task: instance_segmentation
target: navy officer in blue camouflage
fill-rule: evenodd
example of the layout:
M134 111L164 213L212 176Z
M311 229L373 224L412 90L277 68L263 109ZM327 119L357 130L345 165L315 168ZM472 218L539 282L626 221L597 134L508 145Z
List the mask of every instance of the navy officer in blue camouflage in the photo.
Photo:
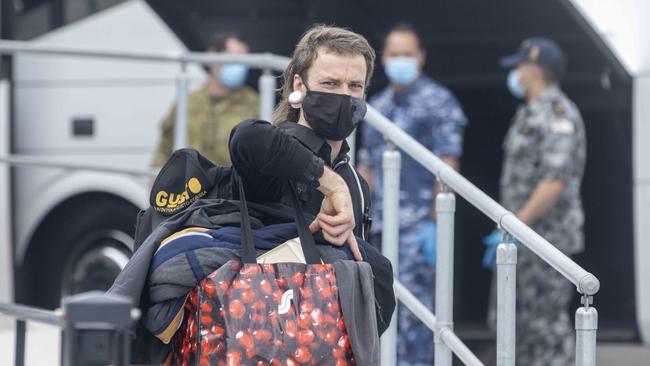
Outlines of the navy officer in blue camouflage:
M584 125L578 108L562 91L559 86L566 66L566 57L556 43L546 38L536 37L524 40L517 52L500 60L502 66L510 70L507 82L510 93L524 101L518 108L503 144L504 157L500 183L500 198L503 206L569 257L584 250L584 216L580 193L586 158L586 141ZM516 323L516 364L531 366L562 366L574 364L575 338L568 307L573 299L575 287L566 279L523 245L518 245ZM483 262L486 267L494 268L496 246L502 235L496 231L483 239L488 248ZM491 303L490 323L494 324L495 308Z
M467 120L458 102L449 90L422 73L425 62L426 53L418 33L409 24L400 24L390 29L385 40L382 58L384 70L391 84L370 100L370 104L452 167L458 169L462 149L463 131ZM440 190L433 175L409 156L403 153L400 184L399 280L419 299L432 310L434 305L435 281L435 240L436 232L434 199L436 192ZM388 147L382 135L367 124L362 124L362 140L358 158L358 170L371 185L373 196L373 223L371 243L379 247L382 224L382 154ZM400 307L398 317L398 365L431 365L433 361L433 333L405 307Z

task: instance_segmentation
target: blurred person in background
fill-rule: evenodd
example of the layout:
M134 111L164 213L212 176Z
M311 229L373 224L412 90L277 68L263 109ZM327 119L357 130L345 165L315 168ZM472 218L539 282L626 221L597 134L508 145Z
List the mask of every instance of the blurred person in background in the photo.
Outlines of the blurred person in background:
M385 40L382 58L384 69L390 83L384 90L370 99L370 104L448 164L458 171L462 147L463 133L467 120L458 102L449 90L423 74L426 53L419 35L410 24L398 24L389 31ZM400 200L399 280L432 311L434 304L435 282L436 223L435 194L441 189L433 175L408 155L402 153ZM381 241L383 176L382 167L382 154L388 148L382 134L363 123L358 169L371 185L373 194L373 225L371 243L379 247ZM433 333L405 307L400 307L398 317L398 361L400 365L431 365L433 361Z
M248 68L241 64L225 64L209 66L209 78L201 88L191 93L188 98L187 134L189 147L199 150L202 154L218 165L231 165L228 147L228 141L231 129L243 119L259 117L259 96L254 90L245 84L248 74ZM249 53L249 46L236 31L216 31L206 52L218 52L238 54L244 54ZM162 123L162 136L152 165L156 167L162 166L171 154L173 147L174 128L176 117L176 105L174 105Z
M583 222L584 216L580 194L580 187L586 159L586 142L584 125L577 107L561 90L559 86L566 66L566 58L561 49L551 40L544 38L531 38L524 41L514 54L501 59L501 65L510 70L507 81L508 90L516 97L525 101L518 108L503 143L504 157L500 183L501 204L569 257L584 250ZM575 288L569 281L524 246L519 244L516 280L517 284L516 358L517 364L532 366L562 366L574 364L574 333L569 313L569 304L572 300ZM503 237L496 229L483 240L487 247L484 259L484 266L491 269L495 267L496 247ZM495 324L495 284L493 279L491 308L489 312L489 323Z

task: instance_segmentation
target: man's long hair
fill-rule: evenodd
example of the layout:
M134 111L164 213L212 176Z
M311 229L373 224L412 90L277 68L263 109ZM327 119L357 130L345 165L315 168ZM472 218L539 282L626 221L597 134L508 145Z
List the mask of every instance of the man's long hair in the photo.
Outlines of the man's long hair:
M307 72L318 54L318 50L322 47L328 51L340 55L362 55L366 63L366 90L369 85L374 69L376 55L374 50L364 37L347 29L333 26L315 25L305 32L296 46L292 59L283 74L282 98L273 114L273 123L277 124L287 121L297 122L299 117L299 109L293 109L288 101L288 97L293 90L293 78L297 73L302 79L307 84Z

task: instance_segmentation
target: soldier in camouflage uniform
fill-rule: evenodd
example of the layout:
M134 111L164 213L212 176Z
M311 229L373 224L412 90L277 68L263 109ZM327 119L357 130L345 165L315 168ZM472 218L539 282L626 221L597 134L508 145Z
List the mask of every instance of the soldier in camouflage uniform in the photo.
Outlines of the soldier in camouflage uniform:
M423 74L424 52L416 32L408 25L395 26L388 34L383 53L384 68L391 82L389 86L370 100L370 104L394 122L402 129L455 168L462 151L462 137L466 119L457 101L448 90ZM400 187L399 268L399 280L424 304L433 310L435 289L435 219L434 198L436 191L436 181L433 175L408 155L402 154ZM383 187L382 156L387 147L385 140L378 131L364 124L362 128L362 141L359 153L359 170L372 185L373 199L373 222L371 243L379 247L382 227L382 198ZM398 319L398 365L431 365L433 361L433 333L405 307L399 307Z
M558 87L566 62L563 53L555 43L545 38L532 38L523 42L521 47L515 54L502 59L502 66L512 69L509 79L509 88L514 95L525 99L526 103L518 108L504 142L504 158L500 186L501 201L505 208L515 213L517 217L568 256L578 253L584 250L583 225L584 217L580 194L580 187L586 159L586 142L584 125L578 109ZM565 366L574 364L574 332L568 312L574 289L571 283L523 245L518 245L517 282L517 338L516 361L518 365L535 366Z
M188 126L188 146L198 150L216 164L223 165L231 165L228 147L228 141L231 129L243 119L259 117L259 98L257 93L251 88L244 84L247 76L247 70L244 65L234 64L215 65L210 68L210 75L208 81L199 89L190 94L188 100L188 114L187 118ZM176 116L176 106L173 106L162 124L162 136L152 165L158 167L162 166L170 155L173 149L173 135ZM249 47L236 33L220 31L213 36L212 46L208 48L208 52L249 53Z

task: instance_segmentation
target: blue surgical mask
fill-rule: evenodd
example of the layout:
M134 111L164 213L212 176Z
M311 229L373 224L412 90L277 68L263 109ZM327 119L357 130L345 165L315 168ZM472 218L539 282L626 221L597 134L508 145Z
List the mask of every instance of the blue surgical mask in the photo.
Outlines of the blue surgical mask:
M417 59L413 57L392 57L387 59L384 69L387 76L393 84L400 86L404 86L409 84L416 80L420 72Z
M512 69L509 73L507 79L507 85L509 90L514 97L521 99L525 96L525 88L521 84L519 78L519 74L517 69Z
M245 65L241 64L226 64L222 65L219 71L219 76L221 83L225 86L229 88L236 88L242 86L246 80L248 73L248 69Z

